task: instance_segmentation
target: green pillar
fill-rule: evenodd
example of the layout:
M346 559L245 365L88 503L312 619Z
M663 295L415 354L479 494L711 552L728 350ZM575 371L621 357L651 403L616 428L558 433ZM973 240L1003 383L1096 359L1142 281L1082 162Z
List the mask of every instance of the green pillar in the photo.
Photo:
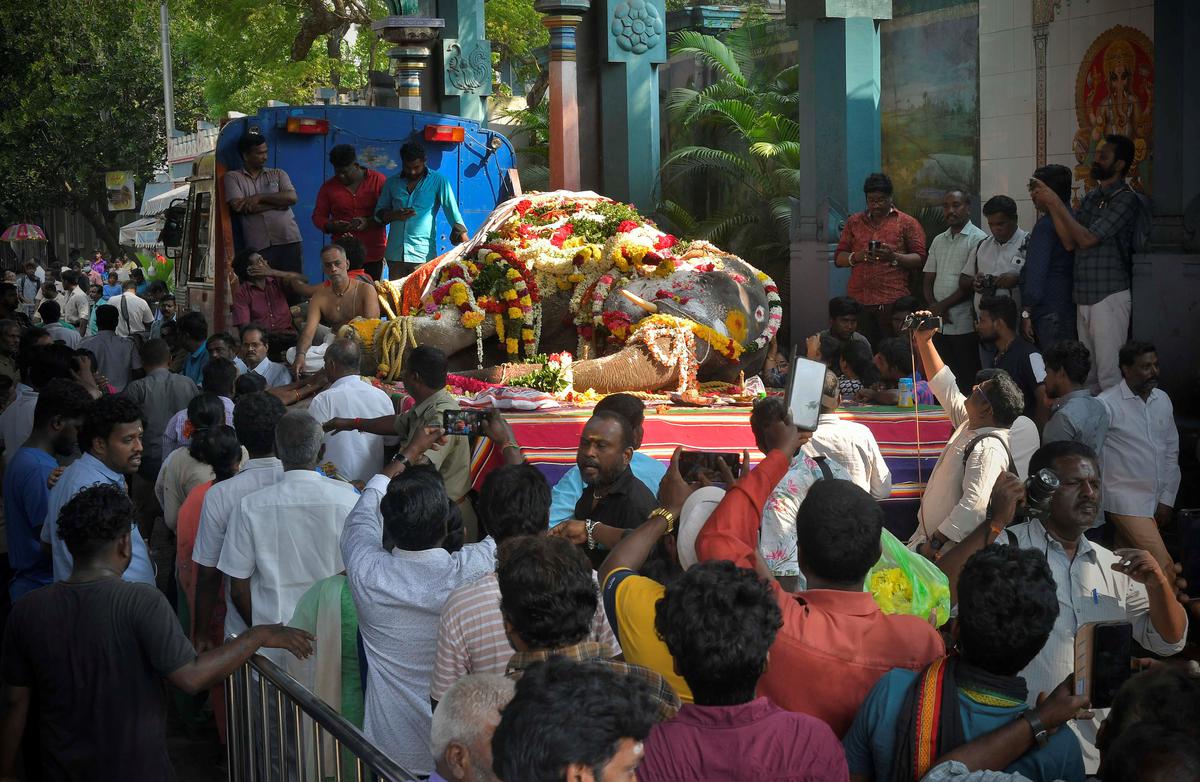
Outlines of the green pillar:
M446 21L442 36L441 81L441 111L481 122L486 118L486 99L492 92L492 70L490 42L485 38L484 0L437 0L438 15Z
M664 0L602 0L592 7L605 16L600 31L604 43L599 47L602 135L599 146L602 151L602 193L615 199L632 203L645 212L657 203L660 154L658 66L668 60Z
M861 185L868 174L881 168L880 55L879 21L891 18L892 0L788 0L788 22L795 27L799 54L799 113L801 159L799 197L794 199L790 267L790 324L793 340L815 332L827 326L827 299L844 292L848 274L832 265L833 251L841 225L850 214L866 207Z

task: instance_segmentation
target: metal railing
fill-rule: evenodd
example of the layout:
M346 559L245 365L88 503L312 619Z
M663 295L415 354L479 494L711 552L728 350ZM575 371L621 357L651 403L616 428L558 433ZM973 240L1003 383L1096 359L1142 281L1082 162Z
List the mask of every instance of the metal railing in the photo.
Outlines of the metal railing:
M418 778L386 757L351 723L270 660L256 653L225 681L229 780L233 782L263 782L279 780L302 782L327 780L365 782L410 782Z

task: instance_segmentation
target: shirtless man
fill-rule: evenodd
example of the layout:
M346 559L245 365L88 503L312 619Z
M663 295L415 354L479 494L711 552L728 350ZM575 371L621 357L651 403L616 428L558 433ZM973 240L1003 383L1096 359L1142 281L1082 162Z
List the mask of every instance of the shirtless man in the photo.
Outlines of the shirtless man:
M336 333L338 329L356 317L379 318L379 305L377 293L372 285L349 275L349 263L344 250L339 245L327 245L321 252L322 267L330 285L317 287L309 302L305 324L298 341L293 368L295 376L299 378L304 366L306 353L311 346L318 325L323 323Z

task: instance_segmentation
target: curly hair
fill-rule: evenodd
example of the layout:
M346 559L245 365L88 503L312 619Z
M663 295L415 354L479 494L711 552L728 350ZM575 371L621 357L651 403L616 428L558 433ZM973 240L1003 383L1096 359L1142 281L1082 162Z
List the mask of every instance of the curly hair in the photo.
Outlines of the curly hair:
M58 534L75 560L87 559L93 556L106 545L130 533L134 517L134 508L131 500L122 489L113 484L101 483L86 488L79 492L61 508L57 521Z
M528 464L504 466L490 473L482 485L478 506L479 523L498 545L510 538L523 535L535 535L545 532L548 527L551 492L550 487L540 470Z
M963 568L959 584L959 643L964 658L981 668L997 675L1014 676L1030 662L1045 645L1059 612L1055 581L1043 554L1033 550L993 544L973 554Z
M252 457L273 453L275 444L275 430L279 421L286 414L286 408L279 398L271 394L263 392L239 397L234 404L233 425L240 441Z
M751 701L767 659L767 653L782 623L782 615L772 589L751 570L740 568L727 561L713 561L694 566L669 585L656 606L655 629L666 645L699 705L735 705Z
M514 697L504 709L492 739L493 770L501 779L525 782L562 782L567 765L578 764L590 767L596 780L602 779L604 769L616 754L623 739L643 741L657 720L657 707L648 684L597 662L581 663L557 657L526 669L517 684Z
M48 382L39 394L34 408L33 425L35 429L48 425L54 418L67 419L80 419L84 418L93 401L89 393L77 382L61 378L57 378Z
M119 395L103 395L92 404L84 418L80 433L81 450L89 451L97 439L107 440L116 426L141 421L143 416L141 406L130 398Z
M579 643L586 638L598 605L598 592L589 561L580 549L563 538L543 536L525 536L508 540L498 549L496 574L501 596L501 613L524 642L535 650L553 650Z
M810 487L797 512L796 523L800 568L806 574L839 584L862 584L867 573L881 555L880 538L884 515L878 503L864 490L848 480L828 479L818 481Z

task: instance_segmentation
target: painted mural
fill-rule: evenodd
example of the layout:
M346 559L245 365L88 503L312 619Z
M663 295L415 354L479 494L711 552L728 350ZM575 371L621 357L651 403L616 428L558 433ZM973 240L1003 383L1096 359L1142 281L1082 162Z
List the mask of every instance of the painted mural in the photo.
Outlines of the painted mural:
M1096 150L1106 134L1122 134L1134 140L1136 155L1129 179L1132 188L1147 193L1151 191L1152 159L1151 155L1154 70L1153 44L1141 30L1127 26L1114 26L1096 38L1082 60L1076 80L1076 114L1079 127L1073 139L1073 151L1077 161L1075 176L1087 191L1097 185L1090 175L1090 167Z
M917 3L914 12L881 24L881 78L882 168L893 178L897 206L919 218L929 235L942 230L941 201L945 189L962 188L975 195L979 192L978 3Z

